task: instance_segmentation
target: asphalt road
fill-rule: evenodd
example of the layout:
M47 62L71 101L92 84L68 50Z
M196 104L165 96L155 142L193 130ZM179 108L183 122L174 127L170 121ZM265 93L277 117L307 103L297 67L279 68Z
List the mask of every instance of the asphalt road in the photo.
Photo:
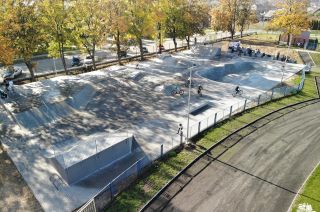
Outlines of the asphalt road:
M318 103L304 108L288 114L279 119L271 122L242 140L223 155L217 160L213 162L190 182L186 187L171 200L164 211L198 211L231 212L235 211L240 212L258 211L275 212L287 211L296 193L315 166L320 160L320 104ZM320 201L320 197L308 197L314 199Z

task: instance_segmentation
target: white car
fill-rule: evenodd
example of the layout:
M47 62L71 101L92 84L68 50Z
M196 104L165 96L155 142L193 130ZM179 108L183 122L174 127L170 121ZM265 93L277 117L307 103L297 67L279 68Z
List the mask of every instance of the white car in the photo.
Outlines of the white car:
M19 67L11 67L13 68L8 69L2 74L2 78L5 80L11 80L15 78L16 78L22 74L22 69Z
M87 55L84 60L84 64L92 64L92 57L93 56ZM95 57L95 62L98 62L98 58L99 59L96 55Z

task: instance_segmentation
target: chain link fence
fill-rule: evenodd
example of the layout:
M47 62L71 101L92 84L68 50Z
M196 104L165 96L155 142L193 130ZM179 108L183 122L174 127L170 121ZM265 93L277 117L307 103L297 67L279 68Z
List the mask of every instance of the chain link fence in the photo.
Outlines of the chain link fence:
M166 153L180 146L187 141L184 135L177 133L169 134L168 135L172 143L161 144L159 153L151 159L147 156L143 157L127 169L105 187L88 202L79 209L78 212L90 212L101 211L112 201L114 197L136 180L152 163L155 159L159 159ZM305 79L305 72L308 71L306 67L302 71L301 79L299 83L295 85L287 85L274 88L255 97L250 97L236 103L220 111L215 113L196 123L190 126L189 131L189 138L195 137L204 131L229 118L248 109L250 109L273 100L296 94L303 88Z

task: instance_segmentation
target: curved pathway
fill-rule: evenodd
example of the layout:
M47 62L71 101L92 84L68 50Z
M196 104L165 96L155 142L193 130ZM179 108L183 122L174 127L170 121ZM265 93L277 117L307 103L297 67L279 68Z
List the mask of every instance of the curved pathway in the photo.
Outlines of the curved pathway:
M291 112L276 119L268 123L242 139L230 148L223 154L217 157L213 156L211 161L204 170L194 176L185 187L176 194L173 197L166 205L163 211L234 211L286 212L299 189L309 174L320 160L320 103L316 103ZM319 201L320 197L308 197ZM170 194L170 188L163 193ZM153 211L150 206L146 211Z

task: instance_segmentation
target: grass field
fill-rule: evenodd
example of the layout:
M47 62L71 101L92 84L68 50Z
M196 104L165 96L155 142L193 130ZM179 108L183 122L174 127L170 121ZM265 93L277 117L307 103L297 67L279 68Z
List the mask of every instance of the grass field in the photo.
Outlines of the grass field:
M320 65L320 53L310 53L310 55L315 63L316 65Z
M303 190L301 191L302 195L299 195L294 203L292 211L296 212L299 205L300 204L310 204L312 207L313 211L320 211L320 166L317 167L317 168L310 177L304 186Z
M237 129L276 109L282 108L287 105L310 99L317 97L317 93L314 80L314 76L320 76L320 68L316 67L309 75L307 73L305 85L302 91L295 95L275 101L266 104L238 115L230 120L219 124L214 128L205 132L202 137L195 141L195 145L189 146L178 152L172 152L168 154L166 158L161 161L156 162L155 165L131 186L117 197L105 211L137 211L153 196L172 178L184 167L192 161L206 149L210 147L221 139Z

